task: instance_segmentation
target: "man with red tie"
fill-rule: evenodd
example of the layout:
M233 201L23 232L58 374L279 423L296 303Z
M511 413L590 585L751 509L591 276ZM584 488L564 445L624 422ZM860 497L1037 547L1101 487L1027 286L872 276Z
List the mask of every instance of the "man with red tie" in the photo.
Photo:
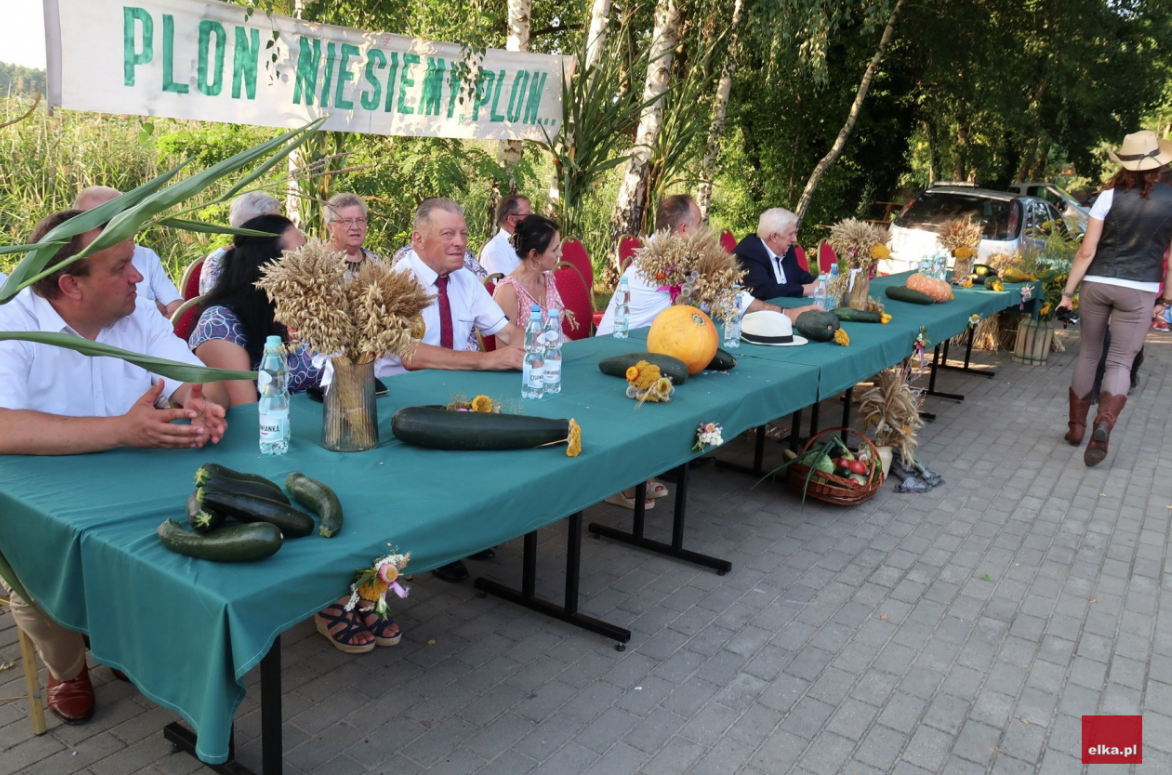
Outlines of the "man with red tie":
M464 266L468 234L462 208L452 200L444 198L428 198L416 210L410 250L394 265L397 271L411 271L422 286L434 295L435 302L422 312L426 329L422 341L405 361L393 356L385 356L376 363L376 375L382 377L420 369L475 370L500 370L521 369L524 357L524 332L508 319L477 277ZM433 571L438 578L452 582L464 581L470 575L462 561L458 560ZM491 352L469 350L470 332L474 328L484 336L495 335L502 346ZM471 555L471 559L486 560L495 556L494 549L489 548Z
M508 319L477 277L465 268L464 259L468 235L462 208L452 200L444 198L429 198L419 205L415 217L410 251L395 264L395 270L412 272L423 287L433 294L435 302L423 311L425 334L413 355L404 361L395 356L385 356L376 363L376 375L382 377L425 368L456 370L500 370L521 369L524 356L524 333ZM473 327L484 336L494 336L505 346L486 353L467 349Z

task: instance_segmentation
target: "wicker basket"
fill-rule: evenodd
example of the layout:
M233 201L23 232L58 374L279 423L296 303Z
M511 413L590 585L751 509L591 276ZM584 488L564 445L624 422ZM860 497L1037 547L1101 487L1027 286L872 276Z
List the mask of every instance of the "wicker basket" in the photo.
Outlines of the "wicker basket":
M822 479L807 479L809 467L797 462L792 463L788 468L788 484L798 494L836 505L851 506L864 502L872 497L879 489L885 480L878 450L866 436L852 428L834 427L822 430L807 441L798 456L799 460L812 449L822 437L846 431L858 436L870 448L873 464L879 468L878 477L866 485L861 486L851 480L832 474L822 473Z

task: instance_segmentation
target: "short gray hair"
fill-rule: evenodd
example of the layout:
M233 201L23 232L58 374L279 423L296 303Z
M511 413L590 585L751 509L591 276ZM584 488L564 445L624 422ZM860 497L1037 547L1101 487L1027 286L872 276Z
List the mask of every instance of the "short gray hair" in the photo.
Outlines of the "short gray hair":
M787 209L778 207L769 209L761 213L757 230L757 236L764 241L772 233L781 234L798 221L796 214Z
M240 196L233 200L230 206L228 220L232 227L240 227L246 222L260 216L272 214L281 215L281 204L274 196L262 191L251 191Z
M326 204L325 213L326 223L332 223L339 220L339 216L338 211L344 208L357 206L361 208L364 217L368 217L368 210L364 201L358 195L351 193L339 193L331 197Z
M423 231L423 227L430 222L430 216L433 211L440 210L463 216L464 212L462 207L454 201L448 198L438 197L433 197L424 200L418 207L415 214L413 226L415 231Z
M116 198L123 192L108 186L96 185L84 188L79 192L73 204L73 209L87 211Z

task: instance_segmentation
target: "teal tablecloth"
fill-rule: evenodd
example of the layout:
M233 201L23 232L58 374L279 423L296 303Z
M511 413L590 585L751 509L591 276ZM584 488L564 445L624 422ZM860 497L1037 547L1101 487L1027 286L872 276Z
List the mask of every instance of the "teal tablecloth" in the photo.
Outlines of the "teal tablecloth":
M623 395L626 381L600 374L598 359L639 349L640 342L607 337L569 344L565 352L563 394L536 401L521 400L519 373L419 372L389 379L390 396L379 400L381 447L365 454L335 454L320 448L321 407L300 396L292 404L293 443L287 456L272 458L258 454L255 405L232 409L228 434L218 446L201 450L122 450L72 457L0 457L0 545L35 598L64 625L90 634L94 658L128 673L146 696L183 716L197 730L199 757L214 764L226 760L232 717L244 694L244 678L281 632L342 595L354 571L385 552L387 542L412 553L411 572L419 573L544 526L691 458L696 426L709 420L723 424L726 438L817 401L818 367L746 357L731 373L704 372L678 388L671 404L637 406ZM325 482L337 490L347 514L343 530L333 540L314 536L287 542L276 556L259 563L217 564L174 555L159 544L154 530L167 517L181 519L196 467L209 460L281 481L295 469ZM578 458L567 458L564 447L509 452L459 453L409 448L390 435L390 416L399 406L447 402L454 394L470 397L483 392L526 414L576 418L583 430L583 452Z

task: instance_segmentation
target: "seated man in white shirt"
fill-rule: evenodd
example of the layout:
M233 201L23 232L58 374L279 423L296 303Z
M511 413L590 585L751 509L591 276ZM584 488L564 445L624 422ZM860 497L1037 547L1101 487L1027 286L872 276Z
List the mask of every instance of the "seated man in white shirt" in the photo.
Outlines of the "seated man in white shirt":
M498 231L482 248L479 258L481 264L490 275L497 274L508 276L518 266L520 259L510 241L517 224L532 212L529 201L526 197L517 195L503 197L498 204L495 214Z
M473 273L465 268L464 260L468 232L462 208L452 200L444 198L430 198L421 203L415 216L411 250L395 264L395 270L412 272L423 287L433 293L436 302L423 311L426 333L412 355L405 362L394 356L385 356L376 362L376 377L392 376L406 371L431 368L453 370L500 370L521 369L524 356L524 333L506 317ZM469 349L471 329L476 329L484 336L495 336L505 347L486 353Z
M226 429L227 392L222 384L174 384L131 364L111 357L89 357L65 348L16 340L0 341L0 454L63 455L95 452L126 446L149 448L195 448L220 441ZM132 264L133 242L129 239L74 262L24 289L0 309L0 331L20 331L66 333L147 355L203 365L173 332L168 321L157 313L154 304L137 298L135 287L142 277ZM87 671L83 637L47 619L13 596L14 620L29 634L50 672L47 693L48 708L68 723L83 723L93 714L94 694ZM51 266L77 254L99 236L98 228L72 238L50 262ZM33 242L81 211L71 210L42 219L34 234Z
M139 298L154 302L160 313L168 319L183 303L182 296L166 272L157 253L149 248L135 245L132 263L143 279L139 281L137 291ZM88 211L121 195L118 190L104 186L92 186L84 189L79 193L73 205L74 209Z
M643 279L632 261L623 274L627 279L630 292L629 307L629 329L635 329L650 326L658 314L672 305L670 290L662 290ZM702 223L702 216L698 206L690 195L680 194L667 197L661 201L656 214L656 231L666 230L681 235L699 228ZM748 306L743 311L747 313L765 310L781 311L793 320L802 312L816 307L809 306L792 309L782 309L759 299L750 299L747 291L743 297ZM596 336L612 335L614 326L615 300L613 296L597 329Z
M405 362L394 356L385 356L376 362L376 376L389 376L424 368L459 370L498 370L521 369L524 356L524 332L508 319L475 275L464 266L468 232L462 208L451 199L430 198L421 203L415 214L411 248L394 266L398 271L411 271L424 288L434 292L435 302L422 312L426 329L422 342ZM495 335L499 342L508 346L487 353L469 350L469 333L474 328L486 336ZM470 576L462 562L458 560L433 571L442 580L457 582ZM490 559L496 553L490 548L472 555L471 559Z

